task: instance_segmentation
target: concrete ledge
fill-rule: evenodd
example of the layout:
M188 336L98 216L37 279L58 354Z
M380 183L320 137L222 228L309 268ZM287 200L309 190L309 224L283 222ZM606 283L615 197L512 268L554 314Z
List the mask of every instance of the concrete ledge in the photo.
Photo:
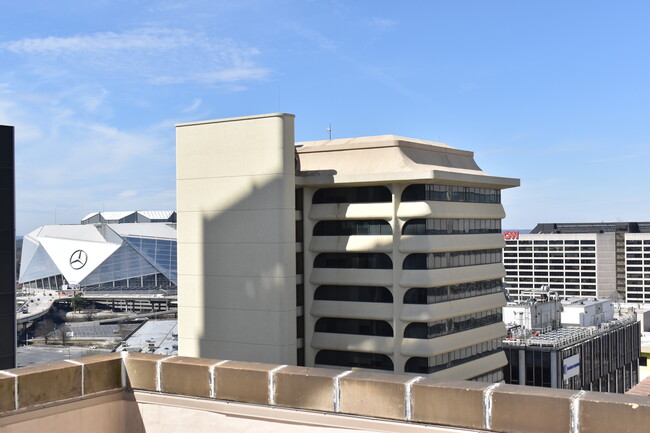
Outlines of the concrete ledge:
M139 389L151 391L158 391L159 382L158 381L158 361L168 357L160 355L137 353L131 353L124 359L124 367L126 370L127 381L126 386L133 389Z
M161 391L165 393L208 398L213 397L213 387L211 386L213 379L213 372L212 367L219 361L208 359L176 356L172 358L161 360Z
M18 405L17 409L82 396L82 367L65 361L60 362L50 363L7 370L8 373L16 375L16 379L18 390Z
M120 353L96 356L4 371L0 371L0 426L14 423L31 413L117 392L126 399L131 389L140 390L165 401L184 395L194 405L244 403L265 410L317 411L329 417L345 416L351 419L357 416L402 426L408 425L450 431L456 428L498 432L552 433L557 432L639 432L650 418L650 401L647 397L474 382L441 380L430 377L363 371L355 371L193 358L186 357ZM92 419L88 418L82 428L92 425Z
M339 393L340 403L340 412L357 415L396 419L406 419L407 406L406 399L407 383L417 377L404 375L399 375L388 373L376 373L357 371L340 378L340 389Z
M616 433L634 433L647 430L650 420L650 398L641 396L614 394L594 392L587 392L579 399L579 413L578 424L580 432L601 433L618 432Z
M504 432L550 433L565 433L570 430L572 398L578 391L536 387L532 387L503 384L494 388L491 395L491 411L489 415L491 422L487 427L495 431Z
M231 361L227 361L216 365L214 370L215 382L215 398L220 399L236 401L247 403L269 404L269 387L269 373L280 366L271 364Z
M412 396L413 404L412 421L434 424L439 424L480 429L485 428L484 421L484 392L491 384L478 382L464 381L448 381L431 378L427 378L412 385Z
M0 413L16 409L15 404L15 398L16 394L15 391L16 377L5 373L0 370Z
M325 411L331 412L335 410L334 404L335 398L334 379L342 372L338 370L319 368L309 368L289 366L275 372L275 396L274 401L277 406Z
M122 378L122 359L120 353L111 353L91 356L75 360L82 365L83 373L83 394L86 395L104 391L119 389L123 389Z

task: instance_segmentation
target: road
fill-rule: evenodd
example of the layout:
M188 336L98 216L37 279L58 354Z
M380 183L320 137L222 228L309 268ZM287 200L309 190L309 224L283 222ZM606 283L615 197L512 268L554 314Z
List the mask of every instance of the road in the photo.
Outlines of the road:
M33 290L17 297L17 300L19 307L17 305L17 323L19 324L32 321L46 314L50 309L54 301L59 298L58 292L54 290L49 290L40 289L36 290Z

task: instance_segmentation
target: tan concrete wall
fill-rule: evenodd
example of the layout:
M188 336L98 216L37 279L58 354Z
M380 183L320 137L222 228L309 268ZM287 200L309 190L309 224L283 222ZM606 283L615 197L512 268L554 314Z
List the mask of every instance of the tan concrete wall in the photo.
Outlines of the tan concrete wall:
M563 432L604 433L634 433L643 431L650 416L650 401L647 397L617 394L447 380L448 369L427 377L411 375L285 366L279 365L124 353L98 356L28 368L0 371L16 387L0 387L0 401L10 401L9 407L0 409L0 431L4 433L90 431L94 433L132 432L162 433L184 431L233 431L323 432L348 430L395 432L422 432L455 431L454 427L476 431L543 433ZM72 397L64 390L51 389L64 372L66 364L73 369L82 369L82 375L72 375L78 394ZM500 362L498 353L472 362L472 369L488 370ZM21 401L17 388L32 397L47 393L52 399L46 403L39 397Z
M183 355L294 364L296 359L295 250L295 174L293 116L285 113L177 125L177 181L179 316L179 353Z
M100 398L52 408L37 410L14 416L0 421L0 432L5 433L33 433L37 432L64 433L91 431L95 433L143 433L151 430L146 430L140 416L137 404L122 399L122 393L118 393L119 399Z
M616 291L616 259L615 234L611 233L596 234L596 258L597 292L598 297L608 297Z

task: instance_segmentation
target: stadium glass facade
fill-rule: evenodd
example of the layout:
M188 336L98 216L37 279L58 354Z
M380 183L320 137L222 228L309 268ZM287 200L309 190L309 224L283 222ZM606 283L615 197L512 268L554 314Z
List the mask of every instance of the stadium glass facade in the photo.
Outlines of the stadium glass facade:
M176 262L176 228L174 223L128 223L118 224L98 223L94 224L86 222L80 225L58 226L43 226L26 236L24 241L19 282L28 288L63 289L72 287L89 291L116 290L160 290L167 293L176 291L177 281Z

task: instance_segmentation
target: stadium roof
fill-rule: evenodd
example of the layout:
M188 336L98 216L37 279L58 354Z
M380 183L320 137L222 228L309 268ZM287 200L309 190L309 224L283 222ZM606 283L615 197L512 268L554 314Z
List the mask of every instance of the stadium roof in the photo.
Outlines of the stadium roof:
M122 211L100 212L94 212L87 215L81 220L81 224L106 223L131 223L154 222L176 222L176 211L164 210L162 211Z

